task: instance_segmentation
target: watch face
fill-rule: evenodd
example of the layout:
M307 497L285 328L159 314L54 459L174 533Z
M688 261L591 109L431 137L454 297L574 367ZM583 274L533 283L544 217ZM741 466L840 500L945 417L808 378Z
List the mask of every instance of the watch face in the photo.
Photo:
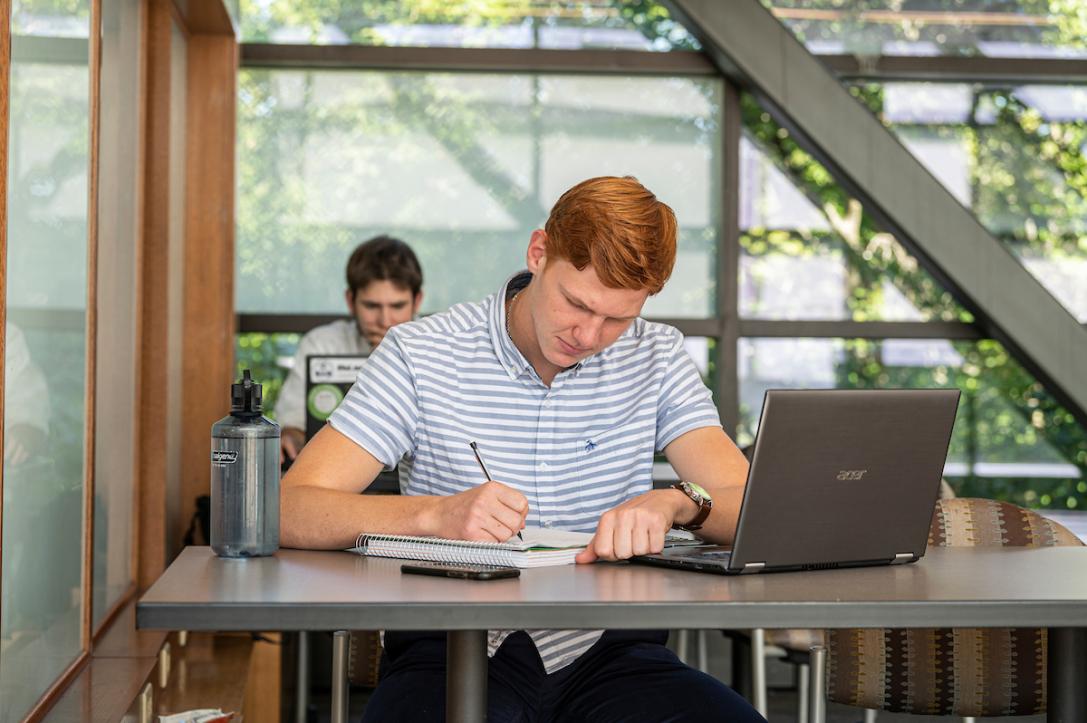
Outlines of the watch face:
M693 492L694 492L704 499L709 500L712 498L707 491L702 487L695 483L689 482L685 482Z

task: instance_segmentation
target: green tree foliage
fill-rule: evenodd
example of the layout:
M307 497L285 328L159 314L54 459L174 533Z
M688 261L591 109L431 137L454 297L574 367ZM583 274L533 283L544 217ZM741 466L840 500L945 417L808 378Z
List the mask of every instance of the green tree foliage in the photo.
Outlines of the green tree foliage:
M762 0L767 7L780 9L783 21L801 41L808 43L824 41L843 42L846 51L861 56L879 56L887 44L898 42L921 43L937 46L943 55L983 55L982 43L1009 42L1029 45L1083 48L1087 42L1087 11L1080 0L865 0ZM1023 16L1022 22L1005 22L1007 15ZM795 14L789 10L825 12ZM984 22L986 13L994 18L993 22Z
M91 12L91 3L87 0L13 0L11 4L11 31L14 43L18 43L18 36L29 36L50 37L57 34L53 23L63 23L66 37L88 37ZM14 50L13 62L17 62L18 50Z
M398 26L408 28L421 25L448 26L451 32L445 42L452 40L453 30L466 28L481 30L520 26L532 30L542 27L564 26L609 29L614 28L638 28L657 50L697 48L697 44L680 24L674 21L659 3L642 0L615 2L583 0L309 0L302 2L288 0L241 0L242 38L249 42L270 42L279 30L290 29L293 42L348 42L367 45L382 45L388 41L382 30ZM486 43L486 33L471 36L470 43Z
M236 368L235 379L241 379L244 370L250 370L252 378L262 385L262 398L266 416L274 419L275 404L286 376L283 364L285 360L293 357L300 338L298 334L279 333L271 334L252 332L237 335L235 349Z
M539 105L528 113L407 73L354 74L341 103L311 103L323 79L311 72L247 70L241 74L239 93L239 239L239 276L258 277L265 294L295 301L326 295L329 290L300 286L300 279L323 275L268 262L294 245L306 248L306 259L336 258L338 266L352 246L378 230L319 223L284 223L305 217L302 165L312 139L336 137L349 146L353 137L375 135L393 142L423 128L477 185L491 189L511 217L536 222L544 217L538 188L523 183L488 155L480 140L516 130L531 138L541 122ZM978 90L973 119L959 127L938 130L964 138L970 150L973 202L980 219L1011 246L1044 255L1084 251L1085 130L1082 122L1046 122L1009 88ZM969 461L1068 461L1087 472L1087 447L1083 428L995 341L953 344L961 362L927 367L894 367L884 357L883 344L845 339L836 373L841 387L955 386L964 392L952 457ZM974 318L841 188L826 169L811 157L748 96L742 98L743 129L824 215L831 231L747 228L740 241L750 256L777 254L803 256L828 246L841 255L847 271L847 308L854 321L878 319L887 280L928 320L972 322ZM279 29L302 29L305 42L323 42L332 28L352 43L385 43L382 27L425 24L475 28L562 25L638 28L654 48L696 48L696 42L655 2L543 2L535 0L411 0L326 0L253 2L242 0L243 38L268 41ZM852 0L774 0L777 7L838 9L844 13L832 22L788 21L803 40L846 38L855 52L876 51L888 40L930 40L952 54L975 54L980 39L1082 45L1083 7L1075 0L1016 2L1020 12L1051 15L1053 23L1025 26L962 27L916 22L870 24ZM1076 507L1087 504L1087 484L1080 480L967 479L955 480L962 493L1008 499L1030 506ZM511 267L511 260L482 250L496 248L497 239L479 237L474 248L451 242L448 233L422 234L414 240L446 279L492 277ZM247 335L239 337L238 360L266 384L266 398L273 401L279 387L276 360L293 350L294 339L286 335ZM887 0L863 5L874 10L981 10L978 0ZM851 88L856 99L878 115L883 110L883 90L876 84ZM442 298L452 292L428 281L428 296ZM616 122L613 134L638 133Z
M831 246L840 250L846 259L849 284L846 304L854 321L876 320L882 300L881 281L887 278L909 299L925 320L970 322L974 319L929 275L919 268L916 259L907 253L890 234L882 232L858 202L837 185L829 171L798 145L793 137L773 120L749 94L742 94L743 129L826 218L832 233L760 228L747 229L740 240L750 255L759 256L772 252L793 255L809 255L822 246ZM879 89L854 89L855 96L870 108L878 108L882 102Z
M1087 120L1046 121L1040 112L1023 101L1014 88L978 88L974 89L974 111L964 132L975 162L972 172L975 191L975 208L980 220L1016 252L1058 258L1083 256L1087 248Z
M837 373L841 388L920 387L958 387L964 394L952 456L972 461L1037 462L1040 448L1050 447L1087 474L1087 438L1081 425L994 340L954 344L963 361L959 366L893 368L883 361L880 343L847 339ZM847 304L855 321L876 318L879 300L879 281L888 277L926 318L971 321L969 313L956 305L951 296L882 233L857 202L836 185L830 173L800 147L750 96L743 96L744 129L791 180L825 215L835 234L814 235L781 230L749 229L740 239L747 252L757 257L768 253L809 254L820 244L832 244L841 249L849 271ZM1000 213L1027 207L1060 219L1073 202L1073 225L1083 222L1073 199L1061 199L1068 186L1075 188L1083 179L1066 174L1055 183L1052 175L1062 168L1081 169L1080 128L1048 128L1042 133L1035 114L1005 94L999 106L1008 109L976 144L975 185L980 186L997 171L1011 183L980 193L979 217L990 222ZM999 498L1030 506L1082 507L1087 501L1079 480L967 479L956 481L962 492ZM1001 164L1000 151L1012 137L1021 145L1021 153L1008 160L1048 164L1049 173L1008 173ZM1054 249L1054 237L1068 241L1068 234L1051 231L1065 225L1038 221L1032 238L1014 235L1016 242L1040 244L1042 251ZM878 86L852 88L856 98L877 113L883 101ZM1054 141L1054 137L1073 139L1065 145ZM1043 152L1041 144L1054 144Z

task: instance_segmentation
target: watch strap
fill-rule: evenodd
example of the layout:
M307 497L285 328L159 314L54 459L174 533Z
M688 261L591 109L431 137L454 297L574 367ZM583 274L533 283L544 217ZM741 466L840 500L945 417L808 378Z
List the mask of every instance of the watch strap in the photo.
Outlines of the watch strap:
M672 488L681 491L699 506L699 510L693 519L686 524L675 526L681 529L688 531L695 531L701 528L703 524L709 515L712 508L712 499L701 495L694 491L686 482L681 481L672 485Z

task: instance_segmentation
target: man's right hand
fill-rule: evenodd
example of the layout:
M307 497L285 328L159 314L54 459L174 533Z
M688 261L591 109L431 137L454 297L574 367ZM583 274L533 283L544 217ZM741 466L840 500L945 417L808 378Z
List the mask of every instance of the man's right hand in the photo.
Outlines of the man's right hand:
M281 431L281 452L280 465L287 459L293 462L300 452L305 443L304 431L291 427L283 427Z
M440 498L437 509L436 534L441 537L464 540L505 542L524 527L529 507L527 498L515 489L496 481L489 481L471 489L448 497Z

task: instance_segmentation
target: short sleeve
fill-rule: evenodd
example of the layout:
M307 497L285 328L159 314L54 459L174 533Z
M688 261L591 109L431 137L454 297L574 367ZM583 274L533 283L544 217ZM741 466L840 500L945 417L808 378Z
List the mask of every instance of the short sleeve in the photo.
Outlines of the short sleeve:
M703 382L683 343L683 336L677 332L658 400L656 450L661 450L681 435L698 428L721 426L719 415L709 390Z
M416 386L404 347L393 329L370 356L344 400L329 419L331 425L371 454L390 470L405 456L413 452L419 416Z

